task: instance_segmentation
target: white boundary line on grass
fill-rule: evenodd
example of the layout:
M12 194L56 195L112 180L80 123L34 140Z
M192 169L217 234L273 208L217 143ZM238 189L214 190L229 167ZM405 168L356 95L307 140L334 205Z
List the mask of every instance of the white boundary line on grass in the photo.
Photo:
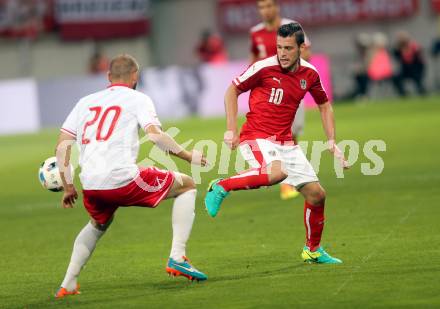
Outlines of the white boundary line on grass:
M345 280L333 294L334 296L338 295L347 284L352 281L353 278L356 272L360 270L364 264L368 262L374 255L377 250L371 250L370 254L366 255L361 261L360 265L355 268L351 273L349 277ZM375 247L376 249L382 245L383 243L389 239L391 235L395 233L398 228L407 221L407 220L414 211L414 209L410 209L407 214L400 219L398 223Z

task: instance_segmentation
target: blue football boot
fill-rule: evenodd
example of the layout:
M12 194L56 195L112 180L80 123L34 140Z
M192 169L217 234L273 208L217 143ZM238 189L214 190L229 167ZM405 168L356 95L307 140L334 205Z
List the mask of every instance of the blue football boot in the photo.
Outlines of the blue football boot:
M208 279L207 275L193 267L190 263L190 262L185 256L183 257L184 261L180 263L170 257L167 264L166 271L169 275L174 276L183 276L187 278L192 281L196 280L197 281L204 281Z
M211 181L211 182L208 187L207 193L205 197L205 207L208 213L211 217L215 217L220 209L222 203L225 197L226 198L229 194L229 192L225 191L223 187L222 187L217 183L222 179L218 179Z

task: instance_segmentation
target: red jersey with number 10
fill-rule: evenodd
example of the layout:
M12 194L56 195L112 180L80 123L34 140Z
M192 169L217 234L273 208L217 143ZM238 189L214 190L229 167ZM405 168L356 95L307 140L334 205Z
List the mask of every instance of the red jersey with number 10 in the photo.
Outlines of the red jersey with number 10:
M257 62L252 65L241 75L233 80L233 84L242 92L251 91L249 99L249 111L246 116L246 121L242 128L239 141L271 138L281 142L292 141L291 125L295 117L296 112L301 101L309 91L317 104L325 104L328 100L326 93L323 87L318 73L315 67L301 58L299 66L295 72L286 71L280 66L277 56L273 56Z

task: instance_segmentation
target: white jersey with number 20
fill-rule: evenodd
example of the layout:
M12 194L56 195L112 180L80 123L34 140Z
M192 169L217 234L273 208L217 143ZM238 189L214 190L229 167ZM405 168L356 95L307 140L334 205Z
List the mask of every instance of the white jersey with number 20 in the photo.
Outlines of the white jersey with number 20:
M122 85L113 85L104 90L84 97L78 102L69 115L62 126L61 131L75 137L80 149L80 156L79 163L81 167L80 179L84 190L102 190L119 188L128 184L138 175L138 168L136 164L139 147L139 138L138 134L139 128L145 129L151 125L161 126L152 101L147 95Z

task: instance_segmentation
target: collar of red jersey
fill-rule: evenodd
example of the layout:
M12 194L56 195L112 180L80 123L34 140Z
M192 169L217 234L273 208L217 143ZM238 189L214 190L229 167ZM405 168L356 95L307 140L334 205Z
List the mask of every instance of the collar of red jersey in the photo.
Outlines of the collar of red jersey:
M130 88L128 84L122 83L112 83L114 84L110 84L107 88L112 88L110 87L118 86Z

